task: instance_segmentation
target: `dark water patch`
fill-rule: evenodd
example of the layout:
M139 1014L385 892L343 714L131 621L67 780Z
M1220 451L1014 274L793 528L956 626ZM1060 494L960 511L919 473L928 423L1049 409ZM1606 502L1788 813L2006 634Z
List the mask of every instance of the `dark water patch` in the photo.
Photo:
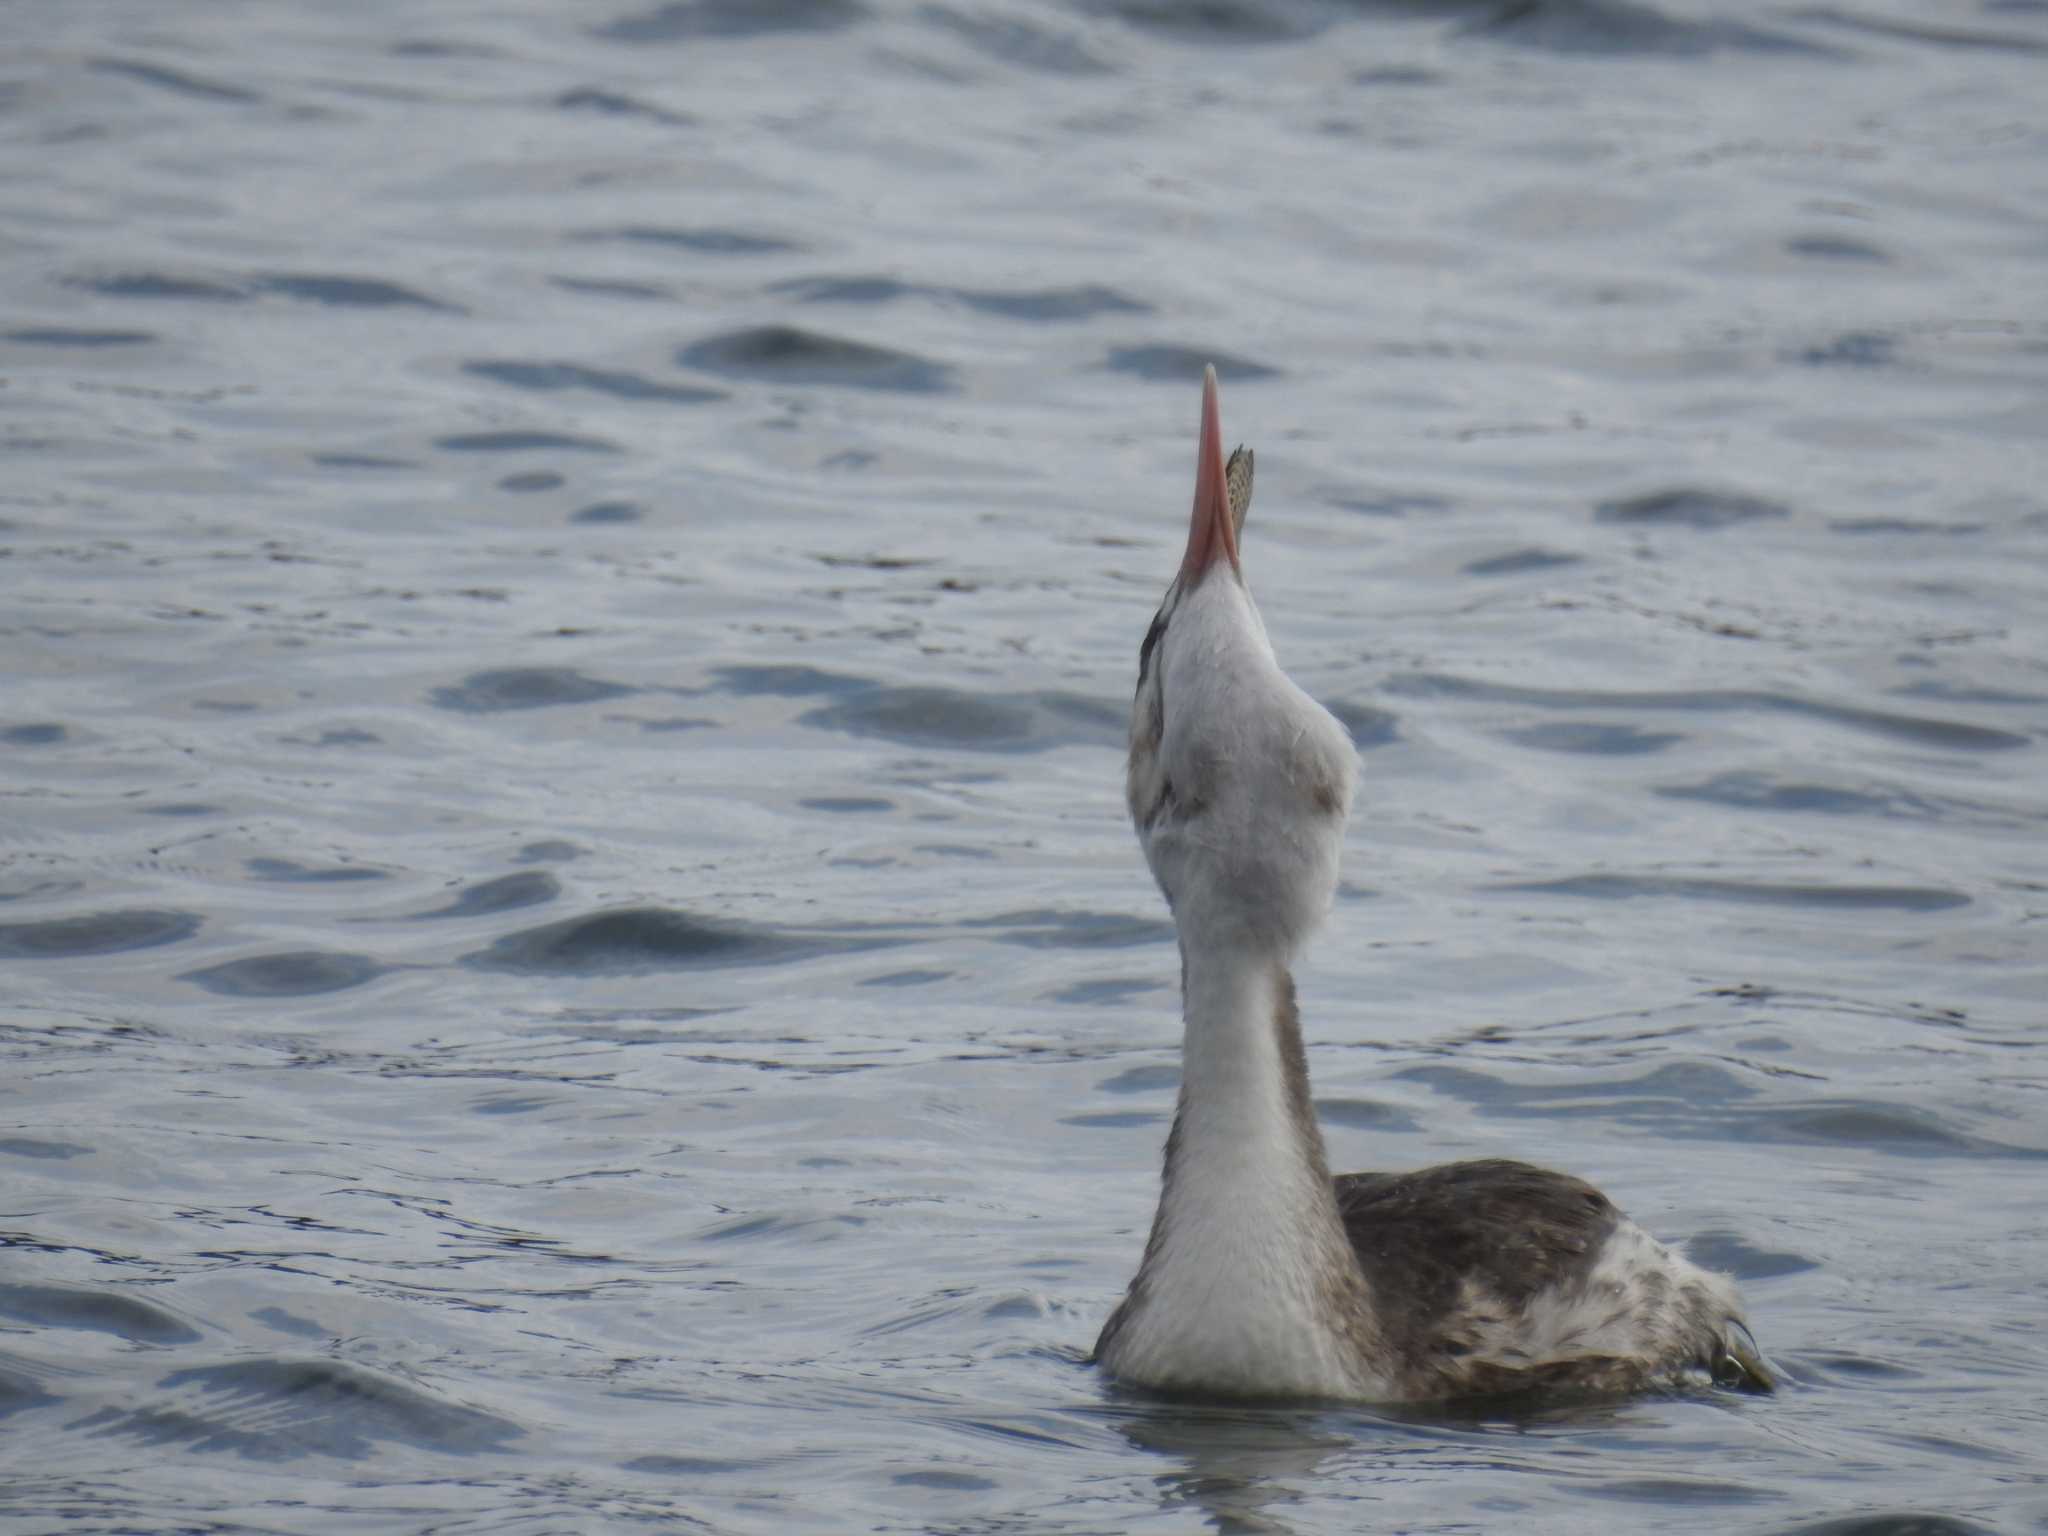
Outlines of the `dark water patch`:
M16 328L0 333L0 339L24 345L80 349L98 349L152 344L159 339L154 333L123 329L95 329L42 326Z
M952 978L953 973L946 971L913 969L885 973L865 978L858 984L864 986L889 987L914 987L946 981Z
M658 284L618 279L601 279L557 275L548 279L553 285L566 291L640 300L663 300L673 297L668 289Z
M620 451L615 443L596 437L536 430L505 430L447 435L434 440L434 447L454 452L500 453L550 451L611 454Z
M1931 678L1920 680L1893 690L1898 695L1911 697L1932 698L1951 702L2008 706L2035 707L2048 705L2048 694L1971 684Z
M896 807L893 801L875 797L813 797L798 800L798 805L803 808L837 814L855 814L893 811Z
M1554 569L1581 563L1581 557L1531 547L1472 561L1461 567L1463 574L1480 577L1498 577Z
M1760 772L1730 771L1697 785L1661 786L1654 791L1662 797L1716 804L1747 810L1833 815L1868 815L1896 819L1928 820L1944 815L1944 807L1906 790L1864 791L1829 785L1781 781Z
M0 1421L16 1413L47 1408L62 1400L44 1389L43 1379L36 1374L0 1359Z
M167 818L197 818L224 813L224 807L204 802L166 802L140 808L141 814Z
M1001 856L994 849L961 843L925 843L914 845L913 852L944 858L968 859L986 862L997 861Z
M924 1488L950 1492L982 1492L994 1490L1000 1485L992 1479L975 1474L948 1469L934 1468L896 1473L889 1479L894 1486Z
M594 36L610 41L634 44L661 44L707 38L744 38L782 32L839 30L862 20L870 13L861 0L677 0L590 30Z
M1173 1092L1178 1090L1182 1075L1178 1065L1155 1064L1128 1068L1097 1085L1099 1091L1119 1094Z
M677 716L640 721L640 728L643 733L669 733L716 728L724 722L708 717Z
M821 277L783 280L769 285L769 292L784 294L801 303L837 303L867 305L880 305L904 298L938 291L892 278L879 276L853 277Z
M300 273L266 273L254 279L259 289L293 299L333 307L369 309L411 308L453 314L465 313L462 309L387 280L332 274Z
M1074 983L1044 994L1046 1000L1063 1005L1095 1007L1119 1005L1136 996L1158 990L1163 984L1155 979L1133 978L1103 978Z
M1037 323L1075 321L1103 314L1151 313L1152 306L1129 298L1105 286L1091 284L1061 288L1016 291L955 289L952 293L964 304L980 312Z
M1078 0L1085 11L1115 19L1144 30L1189 42L1234 45L1274 43L1311 37L1325 29L1333 18L1329 9L1315 0L1182 0Z
M548 471L533 471L512 474L500 478L497 483L499 488L515 494L530 494L558 489L566 483L565 477L558 472Z
M566 840L548 839L525 844L512 855L512 861L524 863L555 862L567 862L582 857L585 851L582 847Z
M400 58L496 60L504 56L496 49L479 43L433 38L410 38L391 43L388 50L391 56Z
M1395 1106L1371 1100L1354 1098L1331 1098L1315 1100L1316 1113L1324 1124L1347 1128L1408 1134L1421 1128L1411 1114Z
M216 302L244 302L251 296L247 289L219 282L145 271L66 279L66 285L108 297L135 299Z
M689 345L676 354L680 365L720 374L761 379L777 383L847 387L920 393L946 392L954 386L952 368L909 353L785 325L767 325L721 333Z
M1977 523L1958 523L1952 524L1886 517L1829 520L1828 531L1854 536L1881 535L1972 537L1985 533L1985 525Z
M1726 50L1785 54L1830 55L1835 52L1795 36L1735 22L1677 17L1633 0L1504 0L1490 14L1466 24L1463 32L1555 53L1639 56L1696 57Z
M1818 1269L1818 1261L1793 1253L1755 1248L1733 1232L1712 1231L1691 1235L1686 1242L1686 1256L1709 1270L1726 1273L1743 1282L1755 1282Z
M1661 1508L1709 1507L1753 1504L1781 1499L1784 1495L1776 1490L1753 1487L1719 1476L1713 1478L1641 1477L1582 1483L1577 1486L1591 1497L1657 1506Z
M1815 234L1789 238L1784 243L1784 249L1790 254L1815 260L1880 265L1889 265L1892 259L1888 253L1870 243L1839 234Z
M912 570L928 567L939 563L935 558L888 556L870 553L852 554L818 553L811 557L820 563L834 569L856 569L882 571Z
M516 873L487 880L465 888L446 904L410 915L414 921L472 917L516 910L554 900L560 893L560 886L555 877L544 871L535 870Z
M934 687L876 687L801 714L799 724L920 747L999 752L1035 752L1072 744L1121 745L1127 727L1123 710L1099 700L1058 692L1004 695Z
M1330 712L1348 732L1356 749L1362 752L1385 746L1398 739L1398 718L1394 713L1368 705L1338 699L1326 705Z
M281 739L297 744L309 745L319 748L368 746L382 744L382 738L375 733L355 727L336 727L322 730L317 737L288 736Z
M1116 1130L1140 1128L1160 1123L1163 1117L1158 1111L1091 1111L1060 1117L1059 1124L1084 1129L1103 1129Z
M1414 65L1388 65L1369 67L1355 71L1350 78L1354 85L1369 88L1389 86L1398 87L1420 87L1441 84L1447 77L1441 72Z
M1129 374L1148 381L1199 385L1206 367L1213 365L1221 382L1250 381L1278 377L1281 370L1215 350L1165 344L1112 348L1101 366L1110 371Z
M1601 722L1557 721L1502 731L1502 737L1519 745L1543 751L1617 756L1640 755L1661 751L1685 739L1681 733L1648 732L1627 724L1613 724Z
M951 5L929 4L920 7L919 17L928 24L950 31L978 52L999 62L1045 73L1073 77L1097 76L1111 72L1111 66L1097 55L1074 32L1049 27L1019 15L1001 15L990 12L968 12Z
M327 468L377 470L403 470L417 467L414 461L389 456L363 453L320 453L309 455L309 461L318 467Z
M1895 911L1924 913L1950 910L1971 904L1971 897L1961 892L1932 887L1747 882L1697 877L1593 874L1548 881L1509 883L1486 888L1494 891L1602 900L1659 898L1847 911Z
M1802 20L1886 38L1959 50L2033 54L2048 52L2048 43L2028 34L1934 25L1816 5L1794 13Z
M782 1213L769 1213L741 1217L704 1228L695 1235L706 1241L744 1241L759 1238L802 1236L812 1239L833 1240L845 1236L845 1229L862 1227L867 1224L867 1217L852 1214L822 1215L802 1215Z
M561 91L554 99L554 106L563 111L593 112L616 117L640 118L670 126L693 126L697 120L690 115L659 107L630 96L596 87L582 87Z
M1806 348L1796 353L1796 360L1807 366L1870 368L1887 367L1896 360L1897 338L1884 333L1859 331L1844 333L1827 342Z
M627 501L607 501L586 506L571 514L569 522L579 525L620 525L641 522L645 516L644 510L635 504Z
M133 1293L30 1284L0 1283L0 1314L40 1328L67 1328L106 1334L135 1343L165 1346L196 1342L202 1335L168 1310Z
M742 697L762 696L792 698L839 695L874 687L872 680L846 674L829 672L803 665L766 665L734 664L714 667L711 674L716 680L715 691Z
M962 929L988 931L998 942L1038 949L1120 949L1172 942L1176 932L1169 922L1120 914L1067 910L1035 909L1010 912L988 917L961 920Z
M64 741L68 733L62 724L43 722L31 722L0 728L0 743L9 746L38 746L55 744Z
M1714 530L1753 520L1783 518L1789 515L1787 507L1759 496L1694 488L1676 488L1600 504L1596 509L1596 520L1603 523L1688 527L1700 530Z
M1416 513L1428 514L1448 511L1453 504L1449 499L1432 493L1392 491L1362 494L1348 491L1331 491L1324 494L1326 504L1341 510L1379 518L1400 519Z
M1995 1528L1949 1516L1913 1511L1898 1511L1848 1516L1782 1528L1771 1536L2000 1536Z
M1402 697L1461 699L1556 710L1603 710L1784 713L1800 715L1887 738L1945 750L2003 752L2032 744L2028 736L1967 723L1839 705L1787 695L1750 690L1654 691L1613 691L1527 688L1439 674L1397 675L1382 684L1386 691Z
M481 970L570 976L617 975L717 967L775 965L823 954L877 947L884 942L787 933L655 907L633 907L600 912L510 934L481 951L463 957L463 963Z
M697 386L662 383L628 371L591 368L571 363L489 359L463 362L462 372L524 390L542 392L585 390L631 401L656 401L679 404L700 404L729 398L725 391Z
M340 1360L261 1357L169 1373L156 1386L159 1395L140 1408L102 1408L67 1427L92 1433L202 1452L233 1454L252 1461L287 1462L315 1455L360 1462L374 1455L381 1444L399 1443L441 1454L470 1455L503 1451L524 1432L507 1419L439 1398L412 1384Z
M53 1160L62 1161L91 1154L94 1149L87 1146L65 1142L54 1142L22 1137L0 1137L0 1154L40 1160Z
M246 860L243 867L252 878L269 882L299 884L318 884L372 881L387 878L385 871L357 866L333 866L317 868L277 857L259 857Z
M253 956L181 974L177 979L191 982L221 996L254 998L317 996L359 986L383 974L388 968L366 955L306 949Z
M559 667L496 668L470 674L459 683L436 688L429 694L428 702L437 708L468 713L493 713L582 704L625 697L638 692L635 688L588 676L576 669Z
M243 87L205 79L192 74L155 65L118 59L98 58L90 61L89 67L96 72L126 77L190 99L243 104L260 102L265 99L258 93Z
M203 919L196 914L171 910L131 909L20 923L0 924L0 959L45 959L105 955L165 945L187 939L200 929Z
M1633 1077L1553 1083L1515 1084L1472 1069L1434 1065L1417 1066L1395 1074L1399 1080L1420 1082L1462 1102L1499 1111L1539 1116L1573 1112L1589 1100L1600 1101L1602 1115L1618 1117L1650 1110L1707 1105L1730 1107L1754 1097L1755 1090L1736 1073L1708 1061L1669 1062Z
M958 303L983 313L1037 323L1076 321L1102 314L1150 313L1153 307L1098 283L1045 289L979 289L913 284L888 276L844 276L791 279L771 284L769 291L788 295L797 302L881 305L912 297Z
M2030 1147L2003 1143L1951 1129L1935 1112L1911 1105L1870 1100L1755 1107L1744 1114L1740 1129L1744 1137L1769 1142L1850 1147L1909 1157L1943 1156L2032 1160L2048 1160L2048 1147Z
M587 233L575 237L584 241L616 242L667 247L699 254L733 256L753 256L797 251L804 248L801 243L781 237L728 228L633 225Z

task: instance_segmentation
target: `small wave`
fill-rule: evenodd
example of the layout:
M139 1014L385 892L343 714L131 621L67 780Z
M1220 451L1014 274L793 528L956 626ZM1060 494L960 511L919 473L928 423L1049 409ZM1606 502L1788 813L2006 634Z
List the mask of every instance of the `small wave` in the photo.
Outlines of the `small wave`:
M383 974L389 968L368 956L354 953L307 950L256 955L181 974L178 978L224 996L258 998L314 996L360 986Z
M883 941L776 931L732 922L707 920L683 911L654 907L629 907L594 913L508 934L485 949L463 957L463 964L479 970L562 975L634 974L685 969L782 964L820 954L878 947Z
M194 935L203 923L197 914L172 910L130 909L20 923L0 924L0 957L12 959L43 959L103 955L179 942Z
M837 702L812 709L799 717L799 723L810 727L881 738L906 745L1000 752L1034 752L1072 744L1121 746L1127 726L1124 709L1096 699L1055 691L1006 695L937 687L873 687Z
M561 886L554 876L541 869L497 877L465 888L448 903L411 915L411 920L422 921L490 915L547 903L560 895Z
M593 35L603 40L637 45L675 43L708 38L744 38L780 32L838 30L867 18L868 8L858 0L673 0L656 8L590 29Z
M1924 913L1949 910L1971 904L1966 893L1934 887L1776 883L1698 877L1599 873L1543 881L1505 883L1488 888L1495 891L1606 900L1653 898L1843 910L1886 910Z
M495 668L470 674L458 683L434 688L427 701L435 708L466 713L494 713L589 703L623 697L639 691L632 687L589 676L572 668L551 667Z
M370 1457L381 1443L399 1443L438 1453L455 1455L501 1452L524 1433L520 1426L494 1414L451 1402L394 1377L343 1361L267 1356L171 1372L157 1383L156 1396L138 1407L101 1409L70 1427L160 1445L181 1444L200 1452L227 1452L258 1461L286 1461L314 1455L357 1461Z
M1403 697L1467 699L1555 710L1632 710L1712 713L1730 711L1798 714L1865 733L1943 749L1969 751L2006 751L2031 745L2029 736L1964 722L1831 703L1787 694L1750 690L1611 691L1531 688L1489 682L1446 674L1409 673L1387 679L1386 691Z
M519 389L537 392L584 390L632 401L656 401L673 404L700 404L728 398L724 391L699 386L663 383L623 370L598 369L566 362L505 359L479 359L462 363L464 373Z
M1749 521L1787 518L1789 511L1784 505L1764 498L1741 493L1679 487L1601 504L1596 510L1596 520L1605 523L1681 526L1709 531Z
M595 437L539 430L504 430L446 435L434 440L434 446L446 451L470 453L496 453L550 451L609 454L620 452L617 445L607 440Z
M77 1329L111 1335L133 1343L163 1346L185 1344L200 1340L201 1334L174 1313L154 1301L125 1292L31 1284L0 1284L0 1314L40 1328Z
M952 368L906 352L785 325L765 325L716 334L679 350L677 360L680 365L715 373L765 379L775 382L923 393L946 392L954 386Z

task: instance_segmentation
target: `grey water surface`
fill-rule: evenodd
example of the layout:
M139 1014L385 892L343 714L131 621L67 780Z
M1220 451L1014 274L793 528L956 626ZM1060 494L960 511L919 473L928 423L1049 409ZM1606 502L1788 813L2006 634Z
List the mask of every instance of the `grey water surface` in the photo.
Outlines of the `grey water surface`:
M2037 1L1537 0L602 0L586 5L23 0L0 11L0 1515L7 1531L1341 1532L1698 1530L1888 1536L2048 1531L2048 9ZM1738 1275L1786 1390L1515 1411L1216 1407L1119 1394L1084 1362L1141 1246L1177 1078L1176 951L1121 807L1121 742L1137 647L1184 538L1201 364L1216 361L1228 436L1260 454L1246 565L1283 661L1354 730L1365 769L1336 912L1299 974L1320 1106L1341 1168L1518 1154L1597 1179L1646 1225Z

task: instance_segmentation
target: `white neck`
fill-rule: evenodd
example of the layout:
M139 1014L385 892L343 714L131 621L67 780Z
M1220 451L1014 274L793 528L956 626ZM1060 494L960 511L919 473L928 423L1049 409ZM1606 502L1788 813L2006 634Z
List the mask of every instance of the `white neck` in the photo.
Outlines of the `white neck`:
M1363 1282L1338 1212L1310 1096L1290 977L1278 957L1240 950L1183 952L1186 1028L1184 1075L1152 1237L1134 1294L1143 1296L1116 1344L1118 1373L1168 1387L1181 1380L1258 1395L1371 1395L1362 1347L1373 1328Z

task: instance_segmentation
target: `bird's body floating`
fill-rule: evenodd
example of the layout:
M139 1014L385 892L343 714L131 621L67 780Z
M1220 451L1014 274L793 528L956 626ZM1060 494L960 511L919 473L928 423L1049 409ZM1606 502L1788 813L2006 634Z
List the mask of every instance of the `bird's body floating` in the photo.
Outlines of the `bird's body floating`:
M1699 1380L1767 1388L1770 1378L1747 1331L1733 1285L1650 1237L1583 1181L1512 1161L1470 1161L1404 1174L1330 1175L1310 1093L1290 963L1330 907L1358 760L1345 729L1281 671L1242 575L1239 541L1252 490L1252 454L1223 455L1215 373L1206 375L1195 496L1185 557L1141 647L1127 780L1130 811L1148 862L1173 912L1182 958L1185 1027L1183 1076L1157 1213L1138 1274L1097 1340L1096 1358L1117 1379L1140 1387L1242 1397L1411 1401L1539 1389L1626 1391Z

